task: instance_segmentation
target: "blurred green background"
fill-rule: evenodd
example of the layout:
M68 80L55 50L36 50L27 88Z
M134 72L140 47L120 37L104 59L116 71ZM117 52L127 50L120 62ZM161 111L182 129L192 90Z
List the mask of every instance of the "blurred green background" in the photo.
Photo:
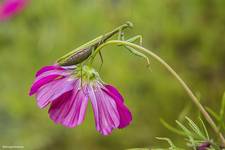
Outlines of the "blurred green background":
M182 88L166 70L158 63L151 59L151 70L146 69L146 62L142 59L131 54L121 47L108 47L103 50L104 64L99 74L105 82L115 85L121 92L125 98L126 103L132 112L133 116L132 124L123 130L116 130L109 136L105 137L100 135L95 129L92 109L89 104L87 115L83 124L73 129L69 129L59 125L55 125L48 117L47 109L41 111L37 106L34 97L28 97L28 91L33 81L35 72L42 66L53 64L55 60L69 51L94 38L114 28L128 20L134 22L134 28L128 31L127 37L138 34L143 35L143 45L156 53L169 63L201 98L202 104L209 106L215 110L219 109L220 101L225 86L225 0L188 0L184 1L176 0L91 0L32 0L23 12L5 22L0 23L0 141L0 145L22 145L29 150L69 150L73 149L84 150L109 150L142 147L162 146L164 143L156 141L155 136L171 137L176 145L182 145L183 139L164 128L158 119L163 118L175 126L174 120L182 119L182 114L186 114L193 119L197 119L199 115L198 111ZM99 68L98 60L94 67Z

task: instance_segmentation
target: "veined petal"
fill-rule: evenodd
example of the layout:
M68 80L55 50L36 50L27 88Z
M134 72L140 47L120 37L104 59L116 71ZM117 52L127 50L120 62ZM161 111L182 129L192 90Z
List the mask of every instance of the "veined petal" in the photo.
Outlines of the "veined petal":
M30 94L30 96L37 92L39 88L48 83L54 80L59 77L62 77L67 76L71 73L69 72L68 72L61 70L50 70L52 71L47 71L43 73L37 77L32 85L31 89L30 90L29 96Z
M119 112L120 118L120 124L118 128L123 128L130 124L130 123L132 120L132 115L128 108L124 105L124 100L122 96L115 87L114 87L110 85L105 85L103 89L103 91L107 93L107 94L113 98L116 103L118 112Z
M110 90L109 94L113 94L111 95L116 98L117 99L118 99L123 102L124 100L124 99L117 89L114 87L110 85L104 85L105 89L106 87L109 92Z
M63 68L55 65L51 66L45 66L41 68L41 69L37 71L36 76L36 77L47 71L54 70L65 70Z
M93 108L95 118L96 128L101 134L106 135L107 135L111 133L113 129L118 127L120 122L120 118L115 101L108 95L104 92L103 92L101 88L97 86L96 87L90 86L88 86L88 92Z
M63 70L51 70L44 72L38 76L36 78L34 82L35 82L45 77L52 75L67 76L71 74L71 71Z
M77 81L68 77L66 78L55 80L45 85L38 90L36 94L36 97L38 105L40 108L44 108L50 102L51 102L59 97L63 94L67 92L72 90L74 87L76 82Z
M74 91L72 91L72 96L68 99L66 99L63 97L58 98L57 100L52 103L50 108L49 111L50 118L56 123L59 123L67 127L69 127L71 128L81 124L83 121L85 117L86 110L88 102L88 97L83 90L85 90L84 87L82 91L82 89L74 89Z
M54 80L58 77L60 76L58 75L52 75L48 76L34 82L30 90L29 94L30 96L37 92L39 89L39 88L48 83Z

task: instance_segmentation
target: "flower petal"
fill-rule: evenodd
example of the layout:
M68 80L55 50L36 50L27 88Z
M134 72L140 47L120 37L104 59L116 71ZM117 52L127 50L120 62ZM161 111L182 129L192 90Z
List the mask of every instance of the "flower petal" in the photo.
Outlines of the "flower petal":
M39 80L34 82L30 90L29 94L30 96L37 92L40 87L52 81L58 77L60 76L58 75L51 75L49 76L48 76Z
M46 71L46 72L42 74L37 77L32 85L31 89L30 90L29 96L30 94L30 96L37 92L39 88L48 83L52 81L61 76L63 77L68 75L69 74L70 74L69 70L67 73L67 71L59 70L53 70L51 71Z
M42 67L39 71L38 70L35 76L36 76L36 77L43 73L47 71L54 70L62 70L64 69L58 66L54 65L52 66L46 66Z
M6 1L1 4L0 5L0 21L6 20L7 19L21 11L25 6L27 4L27 0L4 0Z
M85 115L88 102L88 96L84 94L84 91L76 89L73 90L75 91L70 92L70 95L73 95L69 97L69 98L65 96L60 97L55 101L51 104L51 106L49 110L49 115L52 120L56 123L60 123L65 126L70 128L75 127L83 122Z
M67 92L72 90L75 84L76 80L72 79L71 79L67 77L68 78L66 78L55 80L45 85L38 90L36 94L36 97L38 105L41 108L43 108L48 105L49 102L51 102L59 97L63 94Z
M92 105L94 113L95 118L96 128L101 134L106 135L107 135L111 133L113 129L118 127L120 122L120 118L115 101L108 95L104 92L103 92L101 88L97 86L96 87L88 86L88 92Z
M123 128L129 125L132 120L132 115L128 108L124 105L124 101L122 96L118 91L117 89L110 85L105 85L103 89L104 93L105 92L115 100L120 117L120 124L118 128Z
M123 103L124 100L122 96L116 88L110 85L105 85L103 86L109 90L107 91L111 91L109 92L118 99L120 99Z

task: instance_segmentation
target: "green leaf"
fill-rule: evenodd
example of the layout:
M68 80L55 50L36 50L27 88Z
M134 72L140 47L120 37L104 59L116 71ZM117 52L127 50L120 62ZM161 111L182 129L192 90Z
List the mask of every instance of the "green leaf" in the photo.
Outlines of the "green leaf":
M156 139L161 140L167 141L170 146L174 148L176 147L173 143L169 138L161 137L156 137Z
M197 135L198 135L201 140L205 140L206 138L203 133L202 133L200 129L190 118L186 117L184 117L188 120L189 124L188 122L189 125L196 134Z
M177 120L176 121L176 122L185 133L185 135L189 135L187 136L192 135L190 131L181 123Z
M206 138L208 139L206 140L210 140L208 132L206 127L202 119L200 118L199 118L204 130Z
M173 132L179 135L183 135L184 137L185 133L184 132L179 130L180 129L177 129L171 125L161 118L160 121L163 125L164 127Z
M208 107L206 107L206 109L218 122L220 120L220 116L214 111L210 108Z
M167 141L170 146L170 147L166 149L173 150L184 150L181 148L176 147L173 143L169 138L161 137L156 137L156 139L160 140ZM160 148L156 149L153 150L164 150L162 148L158 149Z
M185 133L185 135L189 140L191 142L191 146L195 146L195 143L194 136L191 131L187 129L184 125L177 120L176 121L176 122Z

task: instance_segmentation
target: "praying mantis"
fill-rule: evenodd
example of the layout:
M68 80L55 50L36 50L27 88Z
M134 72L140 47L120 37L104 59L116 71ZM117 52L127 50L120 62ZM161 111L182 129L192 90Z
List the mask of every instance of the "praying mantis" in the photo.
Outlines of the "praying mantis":
M84 62L89 59L98 47L102 44L106 42L112 37L117 34L118 34L118 40L122 40L125 41L124 34L124 29L133 27L133 25L131 22L127 22L116 28L110 32L107 33L96 38L77 48L63 56L56 61L60 66L68 66L80 64ZM133 54L145 58L149 66L149 60L147 56L140 52L139 52L133 48L132 48L128 46L123 46L126 48ZM133 42L138 41L141 46L142 44L142 36L140 35L136 35L138 36L135 36L126 40L128 42ZM103 60L100 50L99 52L100 56L102 62L103 64ZM123 45L118 45L121 46Z

